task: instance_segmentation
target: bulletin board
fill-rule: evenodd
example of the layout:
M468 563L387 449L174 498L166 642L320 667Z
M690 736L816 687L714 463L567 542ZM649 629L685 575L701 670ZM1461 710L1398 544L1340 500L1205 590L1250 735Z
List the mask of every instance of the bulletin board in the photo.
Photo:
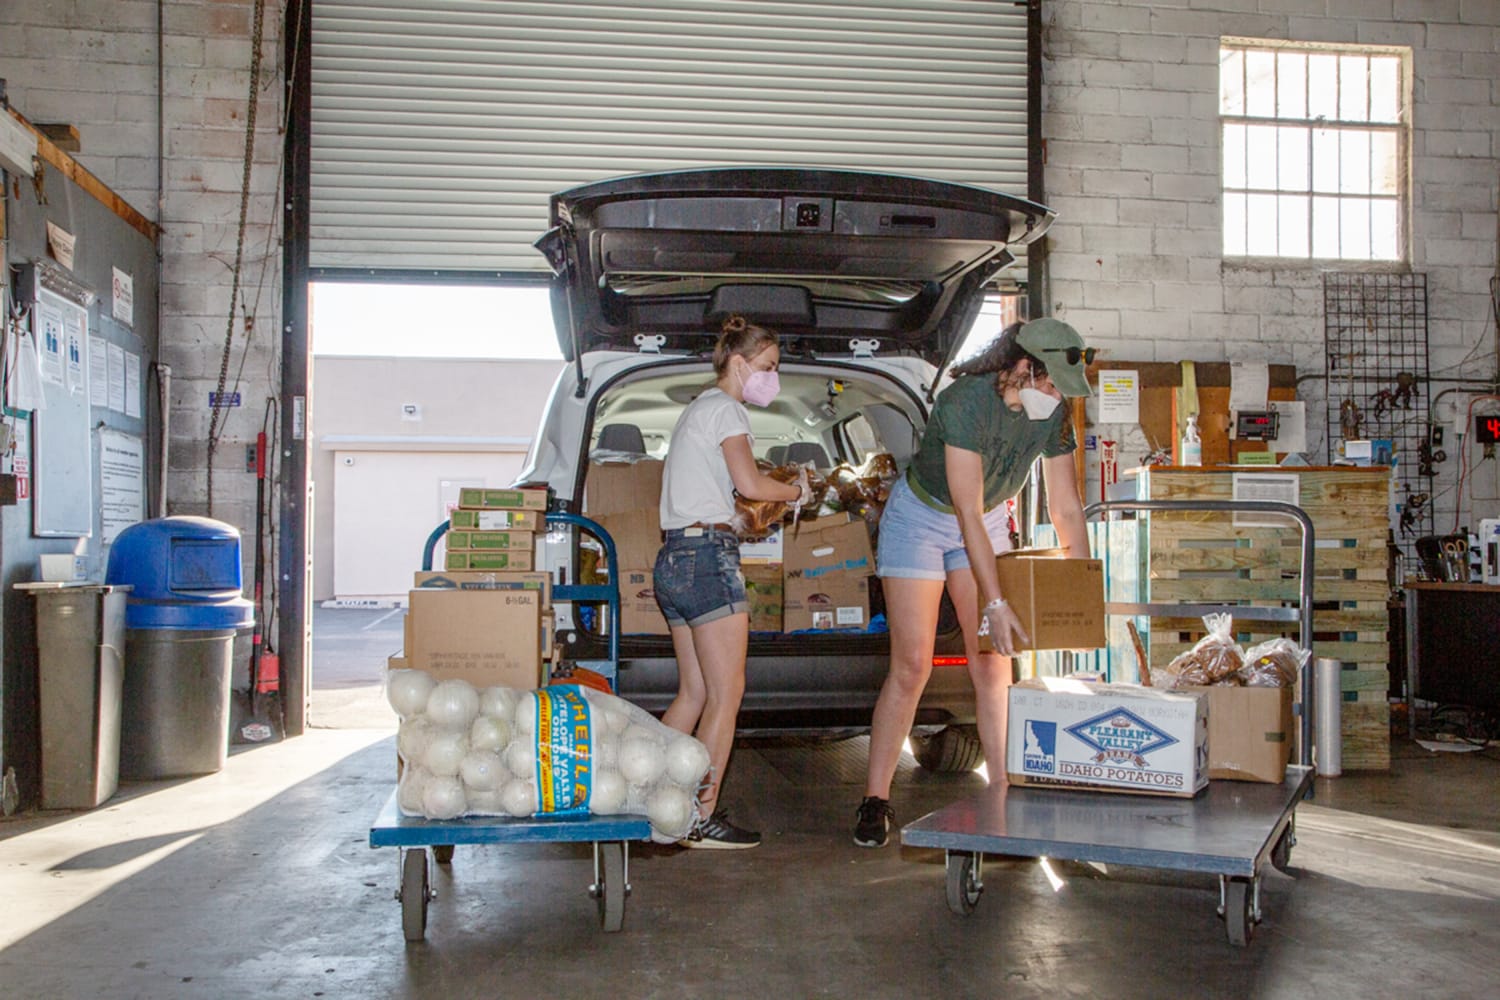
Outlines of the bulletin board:
M88 380L89 320L87 308L46 287L39 287L33 316L35 340L41 355L42 406L33 412L32 514L34 535L45 537L91 537L94 518L93 461Z

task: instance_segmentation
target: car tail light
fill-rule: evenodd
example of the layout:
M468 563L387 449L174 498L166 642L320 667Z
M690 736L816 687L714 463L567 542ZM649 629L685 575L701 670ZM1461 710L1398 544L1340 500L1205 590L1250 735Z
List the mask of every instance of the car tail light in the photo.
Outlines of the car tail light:
M934 667L953 666L968 666L967 656L934 656L932 662Z

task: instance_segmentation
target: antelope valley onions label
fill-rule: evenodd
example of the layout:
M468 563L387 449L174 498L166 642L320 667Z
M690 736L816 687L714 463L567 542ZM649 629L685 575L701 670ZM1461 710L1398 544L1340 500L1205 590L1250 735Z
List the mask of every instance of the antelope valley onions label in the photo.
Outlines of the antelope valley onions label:
M536 773L541 813L587 814L593 767L593 739L589 704L577 687L564 685L536 690L537 717L536 724Z

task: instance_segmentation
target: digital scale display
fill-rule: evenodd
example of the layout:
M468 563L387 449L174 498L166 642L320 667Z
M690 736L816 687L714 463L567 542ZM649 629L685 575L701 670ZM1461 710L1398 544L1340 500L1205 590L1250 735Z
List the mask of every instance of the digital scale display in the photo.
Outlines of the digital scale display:
M1241 411L1236 413L1236 438L1243 440L1267 441L1276 439L1278 426L1278 414L1274 412L1250 411Z
M1489 444L1500 442L1500 415L1492 414L1483 414L1475 416L1475 439L1478 443Z

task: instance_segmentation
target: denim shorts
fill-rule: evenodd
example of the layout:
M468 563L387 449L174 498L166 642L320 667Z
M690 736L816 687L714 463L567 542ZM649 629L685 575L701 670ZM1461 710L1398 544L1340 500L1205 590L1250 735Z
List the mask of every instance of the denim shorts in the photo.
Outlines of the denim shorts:
M877 554L877 576L884 577L943 580L949 572L971 567L956 515L936 510L919 499L902 476L896 483L880 518ZM996 555L1011 549L1006 505L1001 503L984 514L983 520Z
M698 626L737 613L748 613L748 604L743 576L740 569L739 539L731 533L713 529L688 528L666 530L664 544L658 554L653 573L653 585L657 603L670 626Z

